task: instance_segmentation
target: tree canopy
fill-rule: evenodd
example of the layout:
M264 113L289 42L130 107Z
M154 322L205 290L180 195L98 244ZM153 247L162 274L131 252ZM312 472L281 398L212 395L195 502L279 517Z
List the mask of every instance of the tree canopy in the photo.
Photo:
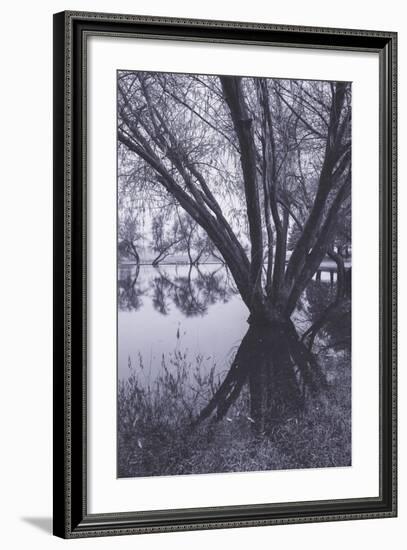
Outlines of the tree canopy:
M350 144L351 94L350 84L341 82L299 81L221 76L202 76L121 71L118 77L118 139L123 202L141 201L155 211L153 228L162 227L167 215L175 221L182 214L186 225L189 219L204 231L231 271L243 300L251 311L264 312L266 304L273 304L273 310L288 316L335 238L341 225L342 234L349 212L351 148ZM287 244L290 239L292 253L287 264Z

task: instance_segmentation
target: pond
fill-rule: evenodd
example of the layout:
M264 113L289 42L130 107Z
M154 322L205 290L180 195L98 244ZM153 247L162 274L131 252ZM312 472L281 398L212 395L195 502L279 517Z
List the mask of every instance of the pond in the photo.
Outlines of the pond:
M145 379L153 381L161 367L162 357L178 349L187 352L192 359L201 354L207 363L215 365L219 374L229 366L230 356L239 344L247 329L248 311L236 290L226 268L221 265L205 264L197 268L184 265L167 265L157 268L150 266L141 266L137 277L137 267L121 265L119 269L118 300L118 371L119 379L127 378L129 362L135 367L142 361Z
M120 381L128 377L131 367L139 368L145 384L153 383L162 366L163 357L167 357L177 351L183 351L193 363L200 357L207 368L214 367L216 374L220 376L228 371L233 356L248 328L247 320L249 313L236 289L228 269L220 264L200 264L197 268L186 265L163 265L157 268L147 265L140 266L121 264L118 271L118 376ZM335 285L329 284L329 277L323 274L321 282L313 281L294 315L296 325L308 324L313 313L318 313L325 304L329 293L334 292Z

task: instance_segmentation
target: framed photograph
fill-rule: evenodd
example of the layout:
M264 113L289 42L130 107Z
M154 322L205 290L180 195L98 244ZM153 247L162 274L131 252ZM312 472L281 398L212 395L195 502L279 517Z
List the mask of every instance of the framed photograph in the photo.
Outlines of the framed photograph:
M54 534L64 538L391 517L396 515L396 36L394 32L302 27L63 11L54 18Z

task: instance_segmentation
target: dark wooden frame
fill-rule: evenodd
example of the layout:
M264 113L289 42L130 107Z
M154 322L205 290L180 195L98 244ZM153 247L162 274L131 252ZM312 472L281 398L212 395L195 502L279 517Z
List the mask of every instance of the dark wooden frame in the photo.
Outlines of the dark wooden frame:
M388 517L396 516L397 467L396 426L396 199L396 49L397 33L358 30L300 27L217 21L207 21L124 15L72 12L54 14L54 535L66 538L203 529ZM303 502L101 514L87 514L86 417L87 413L86 392L86 112L86 38L101 33L113 36L138 36L180 40L234 43L378 52L380 61L380 197L380 440L380 496L376 498L359 498L313 502Z

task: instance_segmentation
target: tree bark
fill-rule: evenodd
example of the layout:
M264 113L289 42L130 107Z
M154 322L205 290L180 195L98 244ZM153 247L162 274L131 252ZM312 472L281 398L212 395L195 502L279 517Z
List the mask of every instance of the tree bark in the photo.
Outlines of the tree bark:
M195 421L195 425L211 417L215 420L221 420L238 397L244 384L249 381L251 411L251 417L247 419L253 423L253 429L260 434L269 427L299 412L307 395L326 388L325 378L315 359L300 339L291 321L287 320L282 322L257 323L253 321L250 326L239 347L232 365L222 384Z
M263 261L263 250L262 221L259 196L256 153L252 128L252 122L245 101L240 77L221 76L220 78L226 101L229 107L234 128L239 143L240 155L243 176L251 246L250 284L251 288L251 309L262 310L263 294L261 288L261 276Z

